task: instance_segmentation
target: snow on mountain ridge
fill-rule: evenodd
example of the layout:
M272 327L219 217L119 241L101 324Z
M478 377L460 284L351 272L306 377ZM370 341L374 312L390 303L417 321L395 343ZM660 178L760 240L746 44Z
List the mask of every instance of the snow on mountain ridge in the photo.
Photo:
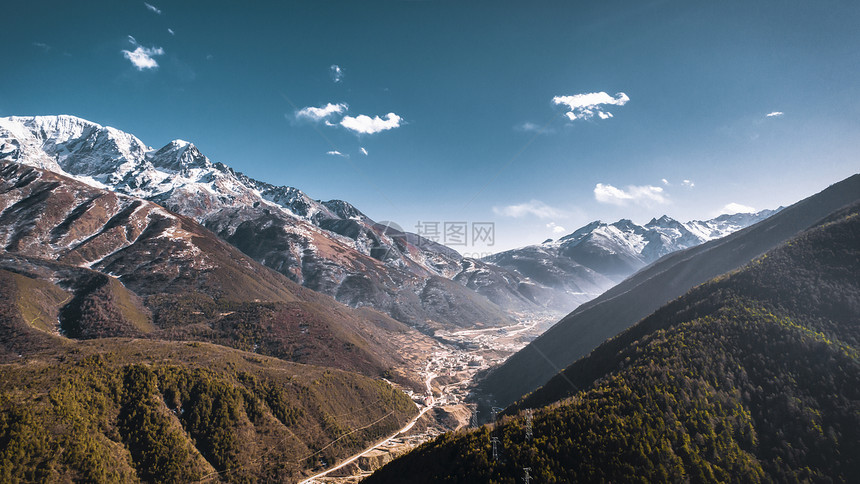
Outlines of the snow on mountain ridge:
M121 176L133 167L135 159L142 156L149 148L134 136L111 127L107 127L72 116L62 115L55 116L15 117L3 118L0 122L0 130L10 131L19 142L25 142L25 151L29 154L37 154L41 152L53 157L53 163L43 160L44 168L56 170L58 165L69 175L80 175L87 176L101 183L110 184L110 178Z
M17 117L0 118L0 158L11 161L21 161L75 178L94 186L116 190L136 197L166 201L175 193L203 196L213 203L232 205L239 203L267 202L285 209L298 218L306 218L320 211L327 211L320 203L312 200L299 190L291 187L276 187L250 178L220 163L214 164L191 143L180 139L173 140L158 150L148 147L136 137L122 131L69 115ZM294 210L294 204L301 205L301 210Z
M319 235L335 240L372 257L372 252L395 256L389 263L400 266L415 264L434 274L447 275L459 265L460 255L453 251L441 260L437 255L427 257L405 247L398 247L391 253L396 244L386 233L377 233L372 221L357 209L346 203L323 202L314 200L296 187L277 186L251 178L222 163L212 163L192 142L176 139L157 149L148 147L136 137L116 129L68 115L50 116L0 118L0 159L26 163L74 178L94 186L157 202L172 210L194 218L203 225L214 224L225 229L224 235L231 235L243 221L235 220L225 225L218 213L224 209L241 210L245 207L260 208L257 216L247 212L244 216L265 217L265 209L279 211L299 225L306 224L300 231L305 240L302 244L308 249ZM357 224L335 223L340 219ZM411 259L400 264L395 258Z
M615 278L627 275L671 252L686 249L740 230L772 215L780 209L748 214L723 215L711 220L682 223L666 215L654 218L642 227L625 218L613 223L606 223L598 220L590 223L573 232L554 241L546 241L540 244L507 251L487 257L485 261L502 264L506 268L518 268L513 264L505 265L505 261L526 261L534 259L535 263L544 264L551 263L559 265L567 259Z
M723 214L713 219L702 221L696 220L685 223L684 226L693 233L705 241L721 238L766 218L781 210L784 207L779 207L774 210L764 210L754 213Z

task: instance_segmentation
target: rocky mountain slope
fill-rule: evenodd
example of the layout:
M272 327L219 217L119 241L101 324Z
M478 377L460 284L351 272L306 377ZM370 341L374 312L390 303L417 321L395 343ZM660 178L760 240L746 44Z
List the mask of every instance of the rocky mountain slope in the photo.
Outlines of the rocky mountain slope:
M455 251L431 241L374 222L345 201L315 201L296 188L275 186L246 177L225 165L211 162L193 144L176 139L158 150L149 147L132 135L71 116L0 117L0 160L22 163L70 176L88 184L157 203L174 212L194 219L263 264L304 286L329 295L351 306L369 305L411 325L431 330L435 327L505 324L512 320L498 303L506 304L505 309L534 308L528 280L497 284L517 277L493 266L482 266L496 283L488 292L492 299L477 295L473 289L481 289L480 280L471 279L471 289L449 282L467 267L481 264L465 260Z
M294 187L276 186L250 178L221 163L213 163L191 143L177 139L158 149L149 147L133 135L71 116L0 117L0 160L18 162L63 174L94 186L155 202L174 212L192 218L260 262L308 288L327 294L348 305L374 307L405 323L429 332L441 327L485 325L511 323L510 312L567 311L596 296L660 255L729 233L767 215L762 213L751 216L681 224L665 217L640 227L624 220L611 225L595 222L556 242L505 252L481 261L463 257L454 250L386 224L377 224L344 200L316 201Z
M856 201L860 195L860 175L856 175L830 187L822 192L797 203L754 225L725 237L667 255L643 269L593 300L582 305L489 374L480 386L487 397L495 399L497 405L508 405L543 384L562 369L587 354L607 339L629 327L667 302L683 294L691 288L721 274L739 267L790 238L836 209Z
M100 189L54 173L15 163L0 162L0 268L49 285L53 294L39 311L32 310L43 332L81 339L121 336L209 341L297 362L332 366L376 376L384 374L407 381L415 377L396 371L405 365L398 355L397 336L415 333L412 329L370 308L350 308L297 284L248 257L189 218L171 212L152 202ZM3 342L8 357L26 353L13 337Z
M860 330L856 320L860 310L860 203L838 212L744 267L700 285L602 345L514 407L492 426L443 436L388 464L365 481L369 484L399 482L408 474L410 482L517 482L521 479L549 482L853 482L860 471L860 455L856 451L860 427ZM833 191L857 189L857 177L803 203L806 217L836 200ZM785 210L786 217L800 218L796 206ZM774 222L768 229L782 232Z

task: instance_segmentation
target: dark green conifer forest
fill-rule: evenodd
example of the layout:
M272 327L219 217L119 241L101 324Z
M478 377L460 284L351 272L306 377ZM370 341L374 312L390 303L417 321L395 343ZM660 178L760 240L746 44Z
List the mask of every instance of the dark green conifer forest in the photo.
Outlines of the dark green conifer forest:
M527 467L532 482L855 482L860 473L860 268L860 217L856 206L836 214L738 271L703 284L607 342L513 406L493 425L440 437L381 469L367 483L397 482L407 469L421 469L410 482L521 483ZM492 438L498 438L498 459L492 459Z

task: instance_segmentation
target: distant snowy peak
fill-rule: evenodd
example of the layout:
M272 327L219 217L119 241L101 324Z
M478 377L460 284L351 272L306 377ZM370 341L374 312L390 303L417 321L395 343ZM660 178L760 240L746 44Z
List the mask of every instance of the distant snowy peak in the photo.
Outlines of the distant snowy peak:
M641 226L625 218L613 223L594 221L557 240L547 240L539 245L516 249L488 257L488 262L529 259L539 253L553 257L565 257L604 274L615 275L625 273L654 261L667 254L695 246L710 240L723 237L765 219L775 213L778 209L746 214L722 215L711 220L682 223L666 215L656 218Z
M176 173L186 172L191 169L212 169L213 165L197 148L194 144L186 141L177 139L172 141L157 151L151 151L146 154L146 160L152 163L156 167Z
M627 219L623 219L611 224L601 224L592 231L578 243L574 243L562 244L562 247L587 243L595 245L600 245L609 248L608 250L618 250L627 251L634 254L640 253L644 248L647 242L645 238L646 230Z
M764 210L754 213L745 213L727 214L721 215L713 219L704 221L692 221L684 224L690 231L706 241L721 238L732 233L754 224L769 217L784 208L780 207L774 210Z
M601 237L633 247L638 247L638 253L650 243L655 243L661 240L665 243L677 245L677 248L685 248L725 236L765 219L781 209L782 207L775 210L765 210L755 213L740 213L720 216L710 220L702 221L696 220L682 223L666 215L652 219L642 227L628 219L623 219L610 224L599 221L592 222L574 232L555 241L545 241L542 245L568 246L577 244L588 238Z

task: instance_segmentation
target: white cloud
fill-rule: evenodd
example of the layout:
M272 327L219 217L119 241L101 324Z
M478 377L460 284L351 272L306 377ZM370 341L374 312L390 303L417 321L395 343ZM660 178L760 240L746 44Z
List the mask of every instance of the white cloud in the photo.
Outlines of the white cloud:
M167 30L169 34L173 36L174 34L175 36L175 31L174 33L173 29L169 28Z
M335 64L330 66L330 74L333 82L338 83L342 81L344 76L344 70L339 66Z
M784 115L784 113L779 111L776 111L769 113L765 116L768 117L779 117Z
M521 124L514 127L515 130L525 132L532 132L542 134L548 134L553 132L553 130L547 127L542 127L534 123L530 122L525 122Z
M604 110L600 105L610 105L623 106L629 101L629 97L623 92L617 93L615 97L610 96L605 92L599 92L595 93L588 93L565 96L557 96L553 97L552 102L557 105L565 105L571 110L565 114L571 121L579 119L589 119L596 115L602 119L607 119L613 117L611 113Z
M295 117L298 119L305 119L317 122L325 119L333 115L344 113L348 108L348 105L344 103L333 104L328 102L325 106L319 107L306 107L296 112Z
M129 34L128 41L136 47L134 51L122 50L123 55L140 71L147 69L157 68L159 63L152 57L162 55L166 52L160 47L153 47L147 48L139 45L134 37Z
M547 224L546 225L547 228L551 229L554 234L560 234L565 233L568 231L562 226L558 225L554 222L551 222Z
M594 189L594 193L595 199L599 202L622 206L631 203L642 204L646 206L657 204L665 204L670 202L664 195L662 187L652 186L648 185L640 186L629 185L626 189L620 189L608 184L597 183Z
M144 4L148 10L149 10L159 15L163 14L162 13L162 11L153 5L146 2L144 2Z
M348 155L346 155L336 150L331 150L333 151L328 151L326 154L328 155L344 157L348 157Z
M341 120L340 125L348 129L361 134L374 134L379 132L396 128L401 126L402 118L394 113L388 113L384 119L378 116L370 117L366 115L360 115L356 117L346 116Z
M394 113L389 113L383 117L377 116L371 117L366 115L350 116L345 115L339 121L330 119L336 116L345 114L349 107L344 103L329 103L320 107L306 107L296 112L294 117L298 120L304 119L316 122L323 121L326 126L334 127L338 125L360 134L373 134L400 127L403 123L403 118ZM362 153L367 155L366 149L361 148Z
M661 180L663 184L668 186L670 184L668 180L664 178L662 179Z
M550 206L539 200L534 199L527 202L516 205L511 205L503 207L493 207L493 212L498 215L520 218L528 215L532 215L541 218L552 218L563 217L565 214L560 210Z
M368 151L363 147L360 147L359 149L362 154L366 156L368 155Z
M720 213L723 214L748 213L755 213L756 210L753 207L733 202L726 205L721 209Z

